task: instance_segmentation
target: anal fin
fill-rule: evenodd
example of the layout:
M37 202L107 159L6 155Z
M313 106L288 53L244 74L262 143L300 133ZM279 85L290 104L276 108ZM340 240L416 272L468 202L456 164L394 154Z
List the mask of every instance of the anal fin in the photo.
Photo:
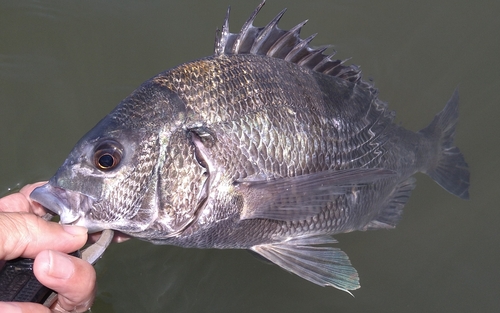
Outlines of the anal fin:
M398 184L389 200L387 204L376 218L367 224L362 230L386 229L390 229L395 227L401 218L403 208L410 196L411 192L415 187L415 178L411 177Z
M316 246L324 244L334 243L338 242L329 236L310 236L306 237L295 238L281 242L254 246L250 249L259 254L272 262L289 271L309 281L321 286L331 286L349 293L349 290L354 290L360 288L358 273L352 266L347 255L339 249L327 246Z

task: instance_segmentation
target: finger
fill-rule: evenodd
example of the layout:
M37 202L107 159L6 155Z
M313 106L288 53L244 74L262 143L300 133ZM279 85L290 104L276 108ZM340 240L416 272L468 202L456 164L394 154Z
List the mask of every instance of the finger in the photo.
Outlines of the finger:
M19 193L15 193L4 197L0 199L0 212L26 212L26 213L30 212L30 202L23 194Z
M7 196L0 199L0 212L30 212L35 214L41 216L45 214L45 209L38 203L33 201L29 198L29 194L36 188L46 183L44 182L37 182L39 183L30 184L25 186L18 192Z
M43 250L51 249L69 253L77 250L83 246L87 239L87 229L79 226L66 225L62 225L52 222L48 222L32 214L22 213L0 213L0 238L4 238L0 243L0 259L12 259L21 256L29 258L33 258Z
M21 194L25 196L29 203L30 204L31 212L39 216L43 216L46 212L42 205L35 201L31 200L30 195L32 191L36 188L46 184L48 182L46 181L42 181L44 182L39 182L31 184L29 184L23 187L19 192Z
M0 302L0 312L5 313L35 313L33 312L40 313L51 313L50 309L40 304L32 303L26 303L4 302Z
M41 252L35 259L33 267L34 274L41 283L58 293L58 305L63 309L70 312L83 312L89 309L93 302L95 293L95 287L96 275L92 266L84 260L59 252L50 250L46 250Z

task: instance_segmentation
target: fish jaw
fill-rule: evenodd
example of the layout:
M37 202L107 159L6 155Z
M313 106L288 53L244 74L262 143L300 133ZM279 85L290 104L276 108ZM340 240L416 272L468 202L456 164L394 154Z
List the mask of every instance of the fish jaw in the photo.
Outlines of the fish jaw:
M60 216L60 223L63 224L77 225L87 227L90 234L104 229L92 223L89 223L85 216L85 212L88 212L93 205L94 200L87 196L80 193L53 186L49 183L36 188L30 195L31 199L39 203L47 209Z

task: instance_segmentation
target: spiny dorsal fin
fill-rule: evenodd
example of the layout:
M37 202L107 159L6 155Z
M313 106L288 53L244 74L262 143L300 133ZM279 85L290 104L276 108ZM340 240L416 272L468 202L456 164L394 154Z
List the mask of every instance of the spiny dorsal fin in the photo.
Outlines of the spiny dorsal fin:
M229 32L229 17L230 9L229 7L221 30L217 30L214 51L215 55L247 54L264 55L271 57L279 58L327 75L335 76L354 83L361 82L371 89L372 85L361 80L361 71L358 66L354 65L345 66L343 61L330 59L335 54L327 55L322 53L331 46L324 46L317 48L310 47L309 44L316 34L304 39L300 39L300 31L307 21L304 21L289 30L283 30L277 27L279 21L287 9L282 10L275 18L264 27L255 27L253 23L257 15L265 3L265 0L255 9L238 34Z

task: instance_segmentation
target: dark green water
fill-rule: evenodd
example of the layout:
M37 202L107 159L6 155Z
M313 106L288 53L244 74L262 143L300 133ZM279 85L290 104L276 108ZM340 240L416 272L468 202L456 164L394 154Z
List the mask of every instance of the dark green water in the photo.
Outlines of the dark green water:
M92 312L489 312L500 312L500 229L499 191L500 79L500 1L319 1L294 1L274 0L267 3L256 22L262 26L284 7L290 8L280 25L286 29L309 17L303 36L319 32L315 45L334 43L338 58L352 57L351 62L361 65L365 76L373 78L382 98L397 112L397 120L409 129L417 130L425 126L444 105L456 87L460 87L462 113L456 140L471 167L471 200L463 201L447 193L425 176L418 175L418 185L405 209L404 219L395 230L345 234L336 237L360 273L362 289L354 292L355 298L332 288L320 288L273 266L262 263L243 251L191 250L150 244L133 240L110 248L97 266L99 290ZM143 81L165 69L212 53L215 28L221 25L227 6L232 5L231 25L235 33L259 1L228 0L215 2L197 0L183 1L29 1L0 1L0 195L19 185L49 178L63 161L75 142L101 118Z

